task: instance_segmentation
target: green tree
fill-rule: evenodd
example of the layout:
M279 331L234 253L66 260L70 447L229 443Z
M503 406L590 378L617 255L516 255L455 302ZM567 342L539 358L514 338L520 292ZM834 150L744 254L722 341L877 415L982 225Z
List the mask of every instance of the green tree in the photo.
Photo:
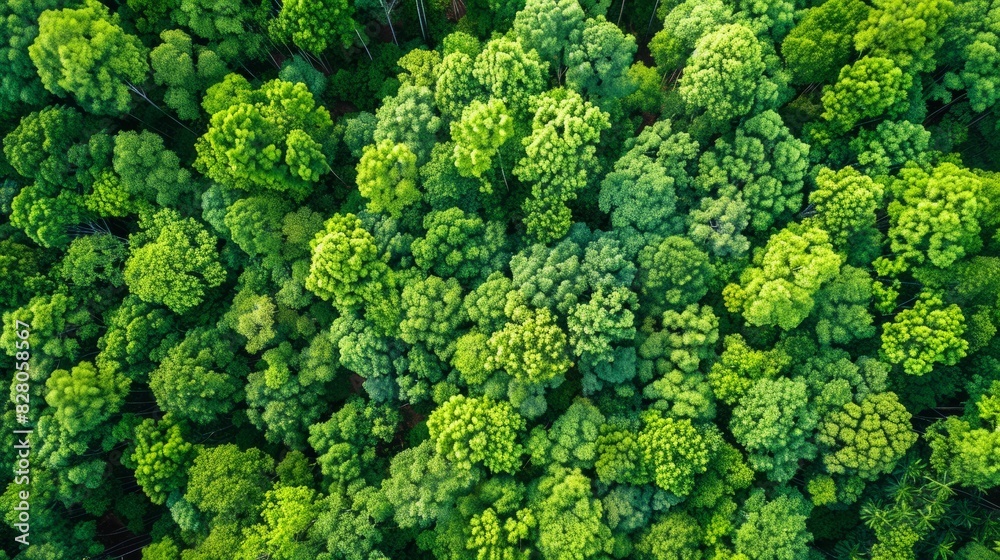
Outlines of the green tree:
M744 521L736 533L735 544L736 551L752 560L791 560L809 555L808 543L813 539L807 527L806 521L813 508L796 490L781 494L771 500L767 500L762 490L755 490L743 505L743 515Z
M495 333L487 342L491 352L486 361L486 368L492 370L503 369L515 378L532 383L540 383L549 381L566 373L573 364L569 357L567 337L547 308L533 311L525 309L501 330Z
M654 360L643 358L638 362L640 379L654 378L644 389L641 395L652 402L651 407L664 412L668 416L681 419L686 418L697 421L710 420L715 417L716 411L715 399L712 387L705 375L698 371L686 372L680 369L671 369L673 363L669 360L661 358ZM708 338L702 333L694 333L693 338Z
M699 249L691 240L681 236L670 236L655 244L648 245L638 254L638 283L645 316L656 316L668 309L682 309L700 300L706 295L715 274L715 268L709 260L708 255Z
M47 389L45 396L45 402L54 409L53 417L65 433L71 436L84 432L94 431L107 421L123 405L130 383L129 378L110 372L101 372L90 362L81 362L68 371L61 368L52 372L45 384Z
M684 70L679 89L686 102L694 108L703 110L713 121L724 122L748 114L756 103L763 101L766 96L765 66L762 48L755 34L743 24L726 24L702 36L697 42Z
M155 541L148 545L142 549L142 560L179 560L181 551L176 542L170 536L166 536L161 539Z
M238 199L229 206L225 214L224 222L234 242L248 255L264 257L266 264L275 257L280 259L283 242L283 228L285 216L291 211L291 205L285 200L275 195L261 195Z
M516 118L530 116L531 98L545 90L548 63L542 60L534 49L525 49L521 42L502 37L488 42L476 57L473 66L472 75L491 96L502 101Z
M709 442L702 432L691 423L690 419L676 419L663 416L659 411L649 410L642 414L643 427L636 438L636 443L639 456L640 474L635 483L654 483L660 488L677 496L684 497L691 493L694 488L694 477L706 471L708 466L711 452Z
M501 272L492 272L481 284L466 295L463 306L471 321L477 325L482 331L490 333L500 330L506 323L507 317L505 313L505 308L508 297L518 297L508 295L512 290L512 281Z
M162 42L150 51L150 63L155 84L167 87L163 97L165 105L177 112L178 117L185 120L196 120L200 115L199 99L210 86L219 81L228 73L227 67L215 52L199 45L194 45L191 37L181 29L164 30L160 35Z
M905 373L912 375L923 375L930 372L935 364L952 365L967 354L968 342L961 337L965 331L965 319L961 309L955 304L945 306L938 294L929 293L921 296L911 308L903 310L889 323L883 327L882 342L882 350L890 363L901 365Z
M657 560L699 560L703 557L700 548L702 531L695 519L683 512L669 512L650 527L649 531L643 535L636 548L642 559Z
M792 81L797 84L818 83L830 83L836 80L838 73L850 60L853 49L854 35L862 21L867 19L871 8L859 0L833 0L818 5L808 10L804 16L785 38L781 45L781 52L792 75Z
M664 311L662 318L663 331L653 330L650 321L645 325L639 338L638 355L640 359L639 368L640 377L648 379L668 374L675 369L682 371L686 375L694 375L698 370L701 362L712 356L714 346L718 339L718 320L711 307L692 304L680 312L672 310Z
M90 136L90 125L77 110L67 107L47 107L22 118L15 129L4 137L4 154L9 165L23 177L35 180L20 189L9 202L9 223L24 231L33 241L44 247L62 247L70 241L68 229L87 220L80 187L92 182L94 167L102 168L109 153L106 134Z
M28 54L27 47L34 41L38 34L38 17L44 11L58 8L60 3L55 0L37 0L35 1L13 2L0 6L0 35L3 39L0 49L0 59L7 63L5 71L0 77L0 106L5 116L21 107L39 105L48 101L49 95L39 78L35 67Z
M233 523L218 523L212 529L207 531L207 536L194 547L182 553L186 556L185 560L206 560L224 555L228 556L233 555L234 551L238 551L243 540L239 526ZM189 504L190 511L196 512Z
M587 275L580 271L586 258L585 249L591 238L590 232L584 226L572 229L569 236L553 246L548 247L540 243L535 244L513 256L510 261L510 268L513 282L511 287L518 291L524 302L533 307L545 307L560 314L566 314L573 305L579 302L587 288Z
M454 352L455 334L459 326L464 320L462 289L455 277L444 280L436 276L429 276L425 279L413 281L404 287L402 293L402 308L403 318L399 325L400 337L409 344L422 344L439 356L442 360L448 360Z
M995 66L994 54L998 46L996 8L987 2L961 2L956 5L945 26L940 31L949 47L938 51L942 64L953 69L945 76L950 88L966 90L971 108L975 111L984 111L995 105L997 99L997 84L992 70Z
M835 85L825 88L822 99L824 110L822 116L838 131L845 132L851 130L862 119L879 117L886 113L890 116L898 116L905 107L912 78L910 74L906 74L890 59L873 56L865 56L853 64L842 68Z
M354 31L356 27L353 18L353 6L345 0L300 0L283 3L277 18L269 23L269 34L277 41L290 41L299 47L319 55L333 45L350 46L354 40Z
M462 176L454 162L454 142L444 142L433 145L429 162L418 168L418 173L421 183L423 201L434 210L443 210L456 207L468 212L476 212L487 209L491 219L502 219L501 204L496 204L497 197L493 193L487 192L487 182L492 183L494 170L489 171L483 179ZM417 222L416 217L412 212L407 217L407 221Z
M583 37L585 13L577 0L527 0L523 8L517 12L513 24L513 33L527 50L535 50L541 59L556 67L564 64L564 59L571 45L579 44Z
M318 232L311 243L313 253L311 266L305 286L323 299L332 300L337 307L350 308L358 306L365 298L373 296L380 290L388 269L385 256L381 255L373 236L363 228L361 220L352 214L343 215L337 214L327 220L323 231Z
M199 424L208 424L232 410L240 393L247 367L233 350L228 340L213 329L201 328L189 331L181 342L169 350L157 369L150 374L149 385L161 410L173 413L178 420L186 419Z
M362 319L351 313L335 320L330 329L330 339L339 355L340 364L347 369L356 373L365 379L364 386L370 397L377 402L382 402L396 398L397 385L391 375L397 371L400 364L396 361L401 351L395 341L377 329L369 322Z
M434 96L429 87L404 84L395 96L386 99L376 113L377 123L374 133L374 139L377 143L390 142L396 145L404 144L416 157L420 164L426 163L441 125L441 120L434 110Z
M305 83L310 91L316 97L321 97L326 91L328 83L327 76L314 66L313 62L303 54L297 54L283 62L278 73L278 78L287 81L295 83L298 82Z
M38 183L24 187L11 203L10 224L22 230L30 239L43 247L50 248L65 246L70 241L69 229L85 222L87 217L82 197L71 189L59 189L53 185Z
M107 233L98 233L73 239L63 259L61 274L62 278L79 287L105 286L111 288L120 288L125 281L120 266L128 253L122 240Z
M796 11L798 5L791 1L767 2L763 3L744 0L739 0L735 3L737 10L736 15L747 21L757 35L770 39L777 43L787 34L797 16Z
M24 177L47 183L61 183L70 175L72 167L71 154L73 147L87 141L84 116L72 107L53 106L44 108L24 116L15 128L4 137L4 153L7 163L19 174Z
M121 370L132 379L142 380L181 338L176 320L176 316L166 309L144 302L136 295L130 295L125 297L118 307L108 312L105 316L106 330L97 343L99 353L94 361L101 370Z
M850 142L850 150L857 155L857 160L861 168L867 173L873 176L889 175L890 171L910 161L922 164L929 163L928 152L931 134L920 124L903 120L899 121L882 121L872 130L861 130L855 139Z
M521 509L505 520L501 520L493 508L488 508L481 514L473 516L469 521L469 537L465 547L476 554L476 558L500 558L512 560L527 560L530 556L532 549L526 546L530 532L538 524L530 508Z
M249 524L256 520L264 503L265 494L271 485L269 477L274 471L274 461L258 448L252 448L242 451L233 443L218 446L202 448L194 459L189 472L189 482L185 496L188 501L223 524Z
M815 213L816 221L830 234L831 240L836 247L844 247L852 234L874 227L876 220L875 211L880 206L884 187L850 167L845 167L837 172L825 167L820 169L815 179L816 188L809 194L809 202Z
M735 256L740 258L750 250L750 242L742 233L750 222L750 212L748 204L742 199L742 194L732 189L716 198L703 198L700 203L700 207L692 209L689 215L690 219L689 236L691 240L711 250L713 254L719 257Z
M846 403L842 409L827 416L819 425L816 442L830 451L820 451L825 465L830 474L851 474L867 480L874 480L880 475L892 471L897 462L916 441L917 437L910 424L911 415L892 392L869 395L858 403Z
M597 456L597 442L601 425L605 423L605 418L598 408L585 398L577 398L570 406L552 425L548 430L538 426L532 430L527 446L532 456L532 462L539 465L547 465L551 463L557 463L564 466L585 469L592 468Z
M782 348L778 347L763 351L752 348L740 334L730 334L723 341L724 350L707 375L717 398L730 406L740 400L757 380L772 378L786 369L791 363L791 357Z
M442 62L441 53L435 50L429 50L425 48L415 48L399 58L397 64L404 72L396 75L402 86L431 87L435 84L437 75L436 66Z
M265 83L258 89L252 89L243 77L227 77L226 81L211 87L202 105L211 115L208 131L195 144L198 154L196 168L210 178L230 188L259 192L263 189L286 193L296 200L303 200L323 174L329 171L336 140L333 136L333 125L329 112L318 104L305 84L274 80ZM231 86L235 91L216 90Z
M566 203L576 199L578 192L590 182L590 178L599 168L600 163L596 156L597 145L600 141L602 131L610 127L609 116L574 92L558 89L538 97L535 103L536 108L532 123L532 133L523 140L526 155L514 167L513 172L520 180L530 183L532 195L524 204L525 220L529 233L543 243L559 239L568 231L571 221L571 213Z
M421 193L417 185L417 158L407 144L397 144L389 140L383 140L375 144L366 147L357 166L357 180L359 193L368 200L367 209L372 212L384 212L394 217L399 217L405 210L421 200Z
M873 317L869 309L872 302L874 286L870 273L863 269L844 265L841 269L840 274L815 295L816 306L811 316L815 319L817 340L823 344L838 344L845 345L857 340L871 338L876 332Z
M693 51L698 40L713 29L733 21L732 7L720 0L686 0L674 6L666 15L662 29L653 36L649 43L649 47L657 68L661 73L681 67Z
M705 190L717 189L720 194L729 194L734 186L738 186L743 199L749 206L751 227L758 231L765 231L778 220L787 217L801 206L803 181L808 165L809 146L793 137L779 115L773 111L766 111L743 121L733 135L717 139L714 149L705 153L699 163L698 185Z
M374 467L379 466L379 459L375 447L381 443L388 443L395 437L400 416L396 410L385 405L376 405L353 396L341 409L331 415L329 420L311 425L308 430L310 446L318 453L317 463L323 475L333 482L346 485L359 478L371 478Z
M460 117L463 111L471 101L486 94L483 86L473 74L474 62L479 52L478 43L476 49L470 52L458 51L446 53L440 63L436 67L437 76L434 89L434 96L436 105L441 114L448 119L455 119Z
M786 330L795 328L808 316L814 305L813 297L823 284L834 278L838 273L843 258L832 250L827 232L817 227L806 228L789 226L774 235L769 239L766 247L755 254L752 267L746 269L740 276L741 284L729 284L723 291L727 308L734 312L741 312L748 323L755 325L777 325Z
M161 206L187 206L185 198L193 196L194 192L192 179L189 171L181 167L179 157L172 151L165 148L163 140L159 135L144 130L138 133L131 131L123 131L114 137L113 167L120 179L120 184L134 200L154 203Z
M132 214L144 213L148 214L151 208L145 201L137 200L124 188L119 177L109 169L104 169L91 186L91 192L81 198L82 205L88 212L103 217L123 217Z
M645 155L636 154L634 149L615 162L613 171L607 174L601 183L598 201L600 210L610 214L612 226L617 229L633 228L642 234L669 235L679 233L683 227L682 217L677 214L678 199L675 186L677 182L660 163Z
M611 541L610 531L601 519L603 511L601 503L591 495L591 482L580 470L555 467L540 479L532 497L532 509L538 521L539 532L537 542L538 550L547 558L566 560L573 558L583 559L600 557L602 552L607 552Z
M461 118L451 123L451 136L454 143L454 155L455 165L461 175L468 177L480 177L492 167L494 158L503 146L514 134L514 123L502 101L490 98L486 103L474 99L461 113Z
M580 42L572 47L565 56L567 86L595 98L620 99L632 93L637 88L628 73L637 48L634 36L624 34L618 26L605 20L603 15L595 18L586 20Z
M413 241L411 248L415 263L424 270L445 277L453 277L463 282L468 282L502 266L500 260L504 257L502 249L506 242L502 224L498 222L484 222L477 216L453 207L445 210L431 211L424 217L423 225L426 232L424 236Z
M264 3L253 0L179 0L171 12L171 18L174 23L186 27L196 36L209 41L209 47L227 61L233 61L258 55L263 45L263 33L256 31L264 29L267 11Z
M146 419L136 428L133 448L125 464L134 469L136 480L150 500L155 504L164 504L172 493L180 491L187 481L187 473L197 452L197 448L185 438L185 431L183 425L176 422L169 415L159 422L152 419Z
M930 464L942 476L947 476L961 484L985 491L1000 485L1000 469L992 458L1000 447L1000 437L996 429L1000 415L1000 382L993 381L984 393L974 401L974 408L961 417L951 417L938 421L927 431L925 436L932 449Z
M263 430L268 441L279 442L293 449L305 448L307 428L320 418L330 405L323 396L331 387L330 382L334 380L337 373L336 369L328 367L324 368L306 369L303 358L305 352L299 353L286 341L264 352L259 370L248 375L246 387L247 415L252 423Z
M866 526L875 533L876 541L871 548L872 558L880 560L892 558L914 558L924 551L932 553L934 546L928 546L921 542L940 526L942 520L955 503L953 498L956 492L953 482L926 472L923 461L915 460L905 465L890 479L893 483L884 501L869 502L862 506L862 518Z
M21 282L11 282L0 287L0 307L11 309L26 304L33 294L45 291L50 285L48 274L54 259L51 251L47 251L39 247L32 247L24 243L10 238L0 241L0 273L12 278L18 278Z
M943 44L943 38L939 31L953 12L954 3L949 0L939 0L918 4L911 4L894 0L880 0L873 2L875 7L861 24L855 37L855 48L860 52L869 52L874 56L885 57L893 60L901 67L914 72L934 70L933 57L937 48Z
M809 404L806 384L801 381L781 377L774 379L763 378L755 382L734 408L730 428L734 437L748 452L750 462L754 469L767 474L769 479L780 482L786 482L794 476L802 459L812 459L816 453L816 445L811 441L818 422L816 411Z
M519 434L524 428L524 421L507 401L493 401L488 398L467 398L461 395L455 395L436 409L428 418L427 426L437 453L466 470L480 463L494 473L504 472L513 473L520 465L523 448L518 441Z
M263 555L276 559L292 559L310 557L317 557L325 544L324 539L312 527L323 507L321 496L307 486L277 486L265 494L261 515L263 522L250 527L244 531L244 539L235 558L249 560L255 559Z
M226 279L226 271L220 262L216 247L217 241L200 223L191 218L182 218L177 212L170 209L164 209L151 216L140 220L141 231L130 236L131 253L125 264L124 277L129 289L144 301L151 303L161 303L177 313L184 313L200 304L203 300L207 290L221 284Z
M698 173L697 163L701 151L699 142L693 139L690 133L681 130L669 119L660 119L650 126L643 128L636 137L625 140L625 147L628 151L622 157L627 161L641 155L654 159L674 181L674 185L681 209L693 206L695 197L701 195L693 192L695 186L694 178Z
M942 163L928 172L918 166L910 165L901 170L899 178L889 185L893 199L888 208L890 219L889 237L891 250L896 254L895 260L882 262L883 270L899 273L911 264L922 264L927 261L940 268L945 268L964 256L977 253L982 246L980 235L980 218L985 207L981 192L984 185L976 175L951 163Z
M600 286L586 303L579 303L572 307L567 318L567 325L571 344L576 355L581 357L582 363L588 363L592 366L615 361L615 345L620 343L625 344L631 342L635 335L634 316L632 309L637 308L636 294L624 287L616 287L606 291Z
M38 19L38 34L28 51L44 87L53 94L63 97L71 94L84 109L95 114L118 115L127 112L132 100L130 91L135 84L144 81L148 68L147 60L148 51L139 40L122 29L117 14L112 16L106 7L93 0L87 0L80 9L68 8L43 12Z
M21 330L16 329L17 321L31 325L30 337L38 337L32 345L29 340L29 358L31 368L45 373L56 369L56 360L77 361L90 339L94 338L99 331L94 323L92 313L88 308L85 301L61 291L55 293L35 296L25 306L4 312L4 324L9 327L0 336L0 343L4 344L5 352L15 358L18 352L26 350L23 343L19 344Z
M435 451L435 444L430 440L426 440L418 446L401 451L392 458L389 477L383 480L381 488L393 508L393 518L400 528L407 529L416 527L427 528L433 525L435 521L453 513L456 499L467 494L482 477L481 469L470 469L459 463L449 461Z
M351 496L339 491L333 492L324 499L323 509L316 519L312 532L318 537L325 539L326 548L334 558L348 558L357 557L377 559L388 558L380 549L386 549L391 554L394 549L398 549L399 543L393 539L394 534L384 526L392 516L392 505L377 488L367 487L358 491Z
M373 114L368 112L360 112L348 118L345 122L344 136L343 138L345 145L348 149L353 157L360 158L365 147L373 143L374 135L374 130L377 125L377 120Z

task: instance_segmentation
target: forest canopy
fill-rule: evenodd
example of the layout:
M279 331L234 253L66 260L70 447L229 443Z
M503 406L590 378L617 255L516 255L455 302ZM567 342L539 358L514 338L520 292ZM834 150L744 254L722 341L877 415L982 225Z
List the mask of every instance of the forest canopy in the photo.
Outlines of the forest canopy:
M10 0L0 3L0 315L0 363L10 375L10 401L0 412L3 431L30 430L30 470L10 446L0 455L0 559L283 560L918 560L1000 560L1000 3L981 0L333 0Z

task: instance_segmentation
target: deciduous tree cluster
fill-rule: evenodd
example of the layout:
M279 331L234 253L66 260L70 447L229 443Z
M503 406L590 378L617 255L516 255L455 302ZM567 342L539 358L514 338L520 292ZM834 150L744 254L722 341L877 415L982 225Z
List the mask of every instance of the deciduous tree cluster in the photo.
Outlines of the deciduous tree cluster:
M0 365L14 373L10 393L31 403L27 419L6 405L0 413L3 430L32 428L30 480L14 479L15 453L0 453L0 559L141 558L145 560L601 560L1000 559L1000 4L983 0L413 0L122 0L10 0L0 4ZM31 493L30 546L14 541L21 491Z

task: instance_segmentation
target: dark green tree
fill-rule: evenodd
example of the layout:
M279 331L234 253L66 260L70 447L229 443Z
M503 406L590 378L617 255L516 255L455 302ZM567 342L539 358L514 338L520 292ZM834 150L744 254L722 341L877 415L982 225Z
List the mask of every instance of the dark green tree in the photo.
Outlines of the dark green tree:
M207 424L232 411L241 395L243 382L247 372L247 366L235 353L229 340L213 329L200 328L189 331L181 342L169 350L157 369L150 374L149 384L158 404L163 411L173 413L180 420L185 419L200 424Z

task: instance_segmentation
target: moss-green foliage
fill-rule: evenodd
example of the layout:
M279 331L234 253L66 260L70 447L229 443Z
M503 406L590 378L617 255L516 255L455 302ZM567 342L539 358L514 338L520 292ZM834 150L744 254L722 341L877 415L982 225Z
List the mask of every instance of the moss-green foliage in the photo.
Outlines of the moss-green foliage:
M131 251L124 269L124 278L131 291L147 302L161 304L178 313L186 312L202 302L207 290L221 284L226 279L226 270L219 261L215 239L202 224L191 218L181 218L175 211L163 210L141 223L144 229L130 238Z
M10 0L0 5L0 353L11 400L0 414L2 431L31 429L30 473L21 481L16 450L0 455L1 560L138 556L151 560L635 560L994 559L1000 556L1000 341L1000 6L989 0L124 0ZM30 492L30 547L18 544L21 492Z
M135 82L142 82L148 69L147 59L148 51L137 38L121 29L118 15L112 16L106 7L96 2L84 2L80 9L45 10L37 18L38 35L27 49L44 87L50 92L61 97L72 96L84 109L96 114L121 115L127 111L132 102L131 88Z
M332 137L332 122L327 108L316 105L314 96L303 83L293 83L278 79L270 81L255 90L239 75L231 74L207 93L203 106L211 115L209 130L195 143L198 153L197 168L208 177L227 187L255 192L264 189L285 193L296 199L304 198L322 175L329 171L336 139Z

